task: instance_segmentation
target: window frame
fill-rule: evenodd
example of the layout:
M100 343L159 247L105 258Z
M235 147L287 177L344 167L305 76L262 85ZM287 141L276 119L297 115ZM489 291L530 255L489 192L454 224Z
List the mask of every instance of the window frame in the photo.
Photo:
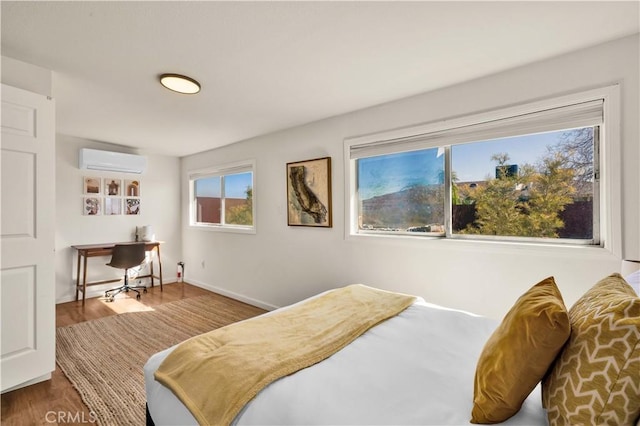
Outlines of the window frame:
M500 244L519 245L580 247L599 248L619 256L621 252L621 186L620 173L615 173L615 165L620 163L620 91L618 83L613 85L474 114L396 129L344 139L345 191L345 239L355 239L377 237L457 242L463 244L483 242ZM577 240L564 241L552 238L540 238L483 236L451 234L451 156L448 147L456 143L442 142L442 139L428 137L431 135L462 127L479 125L539 112L602 99L602 123L598 126L599 130L598 141L594 150L594 164L600 180L599 189L594 195L599 207L594 213L594 220L599 220L599 226L594 228L594 239L599 238L599 244L580 244ZM420 147L427 148L441 146L446 150L445 157L445 236L421 235L407 235L410 233L363 232L358 229L357 160L352 158L352 150L354 146L367 150L367 145L374 146L398 140L415 140L423 140Z
M256 161L252 159L250 160L224 164L188 171L189 199L188 198L189 210L188 226L193 229L197 229L224 232L243 233L253 234L257 233L256 220ZM250 226L224 223L225 213L225 198L224 177L230 175L244 173L251 172L252 180L252 214L253 224ZM221 210L220 214L222 223L217 224L197 221L197 201L195 195L195 181L199 179L209 178L211 177L221 177Z

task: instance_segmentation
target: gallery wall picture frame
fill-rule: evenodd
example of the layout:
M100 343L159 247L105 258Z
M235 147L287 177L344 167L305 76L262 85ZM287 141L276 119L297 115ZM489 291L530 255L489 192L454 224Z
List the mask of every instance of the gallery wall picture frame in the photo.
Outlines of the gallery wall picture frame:
M102 192L102 178L93 176L83 176L83 194L92 195L100 195Z
M287 218L289 226L332 227L332 204L331 181L331 157L325 157L310 160L287 163L286 167L287 177Z
M104 191L104 195L109 197L120 196L122 195L122 180L119 178L115 178L107 177L103 179Z
M142 201L138 198L125 198L125 215L140 215L140 201Z
M122 215L122 198L114 197L106 197L104 200L104 215Z
M123 195L126 197L140 197L141 195L141 188L140 181L138 180L125 180L124 183L124 191L125 191Z
M114 176L82 176L83 185L82 214L85 215L95 216L102 215L108 216L121 215L140 215L140 208L141 202L140 193L141 185L140 180L129 180Z
M83 197L83 215L89 215L96 216L102 214L102 197Z

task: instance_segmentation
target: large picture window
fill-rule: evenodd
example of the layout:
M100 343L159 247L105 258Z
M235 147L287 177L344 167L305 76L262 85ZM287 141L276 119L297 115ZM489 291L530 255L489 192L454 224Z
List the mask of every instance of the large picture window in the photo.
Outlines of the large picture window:
M601 220L603 189L601 156L605 123L606 96L586 96L566 99L565 103L555 100L487 114L423 126L414 134L384 134L377 141L375 135L346 141L345 151L349 158L349 176L350 234L373 234L425 236L464 239L490 239L534 242L582 244L602 246L607 227Z
M196 226L242 230L254 230L254 203L253 192L254 188L253 163L247 163L216 168L190 173L191 198L190 225Z

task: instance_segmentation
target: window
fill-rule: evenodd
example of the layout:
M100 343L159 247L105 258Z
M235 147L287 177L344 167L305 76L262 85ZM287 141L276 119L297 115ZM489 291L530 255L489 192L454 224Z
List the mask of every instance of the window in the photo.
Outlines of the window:
M359 214L359 229L368 231L401 232L444 233L444 156L438 154L438 148L360 158L356 163L357 171Z
M245 231L254 231L254 207L253 190L254 186L253 177L253 162L251 162L194 172L189 175L191 191L190 225L218 229Z
M610 224L602 221L604 211L609 219L612 209L602 206L603 188L601 161L604 136L617 133L607 129L606 117L615 122L612 96L617 96L617 87L602 91L594 91L490 113L345 141L345 152L348 157L349 234L412 235L464 239L490 239L535 242L583 244L601 246Z
M598 180L595 176L596 163L594 154L599 126L585 127L456 145L451 147L452 172L451 177L451 230L453 235L473 235L568 239L597 244L597 218L594 214L594 202L597 198Z

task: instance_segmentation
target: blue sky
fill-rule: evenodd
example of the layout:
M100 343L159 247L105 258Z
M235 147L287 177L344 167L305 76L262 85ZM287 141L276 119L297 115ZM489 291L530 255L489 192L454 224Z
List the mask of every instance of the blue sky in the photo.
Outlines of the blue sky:
M426 150L380 156L360 159L358 165L358 186L361 199L366 199L379 195L395 192L416 184L432 184L441 182L444 168L444 155L438 156L438 148ZM452 146L452 168L460 182L486 180L487 176L494 177L496 163L490 159L494 154L507 153L510 158L507 164L535 164L547 151L547 147L557 144L564 131L560 131L492 140Z
M225 196L228 198L246 198L246 188L252 186L252 180L251 173L240 173L236 174L226 175L224 180L225 184ZM196 182L196 196L205 197L211 197L218 198L221 196L220 177L211 177L209 178L198 179Z
M410 186L420 184L432 184L443 182L444 156L438 156L438 148L426 150L363 158L358 161L358 186L361 199L367 199L379 195L396 192Z
M489 141L458 145L452 147L452 168L456 173L459 182L486 180L487 175L494 177L496 163L491 160L491 156L498 153L508 153L510 158L509 164L521 165L526 163L533 164L547 152L547 146L555 145L558 141L563 132L552 132L539 134L498 139Z

